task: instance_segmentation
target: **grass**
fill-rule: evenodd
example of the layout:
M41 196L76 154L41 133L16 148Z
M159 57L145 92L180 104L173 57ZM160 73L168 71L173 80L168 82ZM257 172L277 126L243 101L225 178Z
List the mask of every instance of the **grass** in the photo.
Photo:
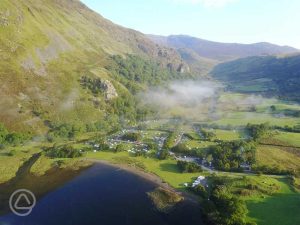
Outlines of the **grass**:
M167 212L172 209L175 205L183 200L183 197L177 193L160 187L159 187L154 190L155 191L149 192L147 193L150 198L157 209L158 210L162 212Z
M283 142L286 142L289 146L300 147L300 133L294 133L284 132L280 132L279 134L275 136L275 139L277 139Z
M178 189L182 189L184 183L193 181L194 178L198 177L201 173L181 173L177 166L177 162L171 159L165 160L160 160L151 158L139 157L134 158L130 158L136 161L136 163L142 163L146 171L155 174L161 178L165 182ZM86 157L89 158L103 160L113 163L119 163L115 159L120 159L121 156L123 160L130 155L126 152L117 153L105 152L98 152L96 153L88 153Z
M300 206L300 194L292 190L289 185L285 179L281 179L279 180L281 187L279 193L263 198L257 197L250 199L246 201L249 212L248 215L248 219L256 221L260 225L293 225L300 224L300 218L299 214Z
M252 123L256 124L265 123L267 122L271 124L269 125L286 126L293 126L296 124L300 123L300 119L299 118L287 117L280 118L276 117L269 113L246 112L245 112L230 112L228 113L223 115L221 119L216 121L214 121L214 123L222 125L242 126L247 124L248 123Z
M185 142L188 147L195 148L206 148L212 145L216 145L215 144L214 142L204 141L200 141L190 140Z
M270 146L263 146L259 145L257 149L257 165L263 166L261 165L263 165L280 168L284 169L300 171L300 158L293 154L292 153L281 150L280 147Z
M217 129L215 130L216 136L217 138L221 140L228 141L236 140L240 139L240 135L238 131L223 130Z
M30 146L20 147L10 147L6 149L0 151L0 184L6 182L14 177L15 177L16 173L21 166L26 161L34 154L40 151L40 149L33 145L28 145ZM12 156L7 155L13 150L13 152L14 152Z
M91 162L85 160L74 158L76 159L51 159L43 155L42 155L32 167L31 166L30 172L34 175L38 176L42 176L46 174L46 172L50 171L51 169L56 168L72 170L78 170L83 167L87 167L87 166L91 165Z

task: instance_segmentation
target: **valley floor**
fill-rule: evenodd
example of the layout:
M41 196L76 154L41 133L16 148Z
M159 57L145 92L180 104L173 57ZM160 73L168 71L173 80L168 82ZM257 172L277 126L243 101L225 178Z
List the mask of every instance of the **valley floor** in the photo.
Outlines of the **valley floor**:
M174 120L157 120L145 121L137 126L124 129L116 133L106 137L107 149L101 150L97 141L98 133L85 133L73 140L57 140L56 145L68 145L84 153L81 158L68 159L62 158L48 158L43 149L55 145L49 142L29 143L23 146L5 148L0 150L0 184L7 183L20 173L20 168L36 154L42 153L31 167L29 171L32 176L41 177L51 177L51 171L59 170L76 171L89 166L94 162L99 161L120 166L166 187L171 187L181 192L190 193L190 189L185 186L192 184L198 176L210 177L213 173L231 182L230 191L245 201L248 209L247 220L254 221L259 225L293 225L300 224L300 206L299 179L295 179L293 185L289 176L279 175L269 175L255 174L250 172L242 173L222 172L216 170L208 164L212 159L207 154L207 149L211 146L215 146L221 141L245 140L247 136L243 128L248 122L257 124L268 121L272 127L280 126L272 131L272 135L263 139L257 144L255 165L259 167L292 171L299 175L300 169L300 133L285 131L279 128L300 124L300 118L281 115L288 110L300 110L300 106L279 103L272 100L261 104L256 107L256 112L248 112L249 105L238 109L233 105L222 104L223 111L219 109L219 119L200 121L186 121L178 123ZM191 173L181 173L176 159L191 160L200 160L187 154L172 155L163 161L157 158L161 151L165 142L172 135L173 146L184 145L187 150L192 149L205 156L206 168L203 172ZM139 132L142 140L136 141L123 140L121 136L129 132ZM203 132L211 132L216 135L212 140L208 140L203 137ZM245 97L240 95L231 94L221 97L227 100ZM121 144L124 149L116 154L114 150ZM277 112L269 112L270 105L275 105ZM257 188L251 191L246 188L250 184ZM203 126L205 131L200 131L195 124ZM152 149L148 148L150 145L157 146Z

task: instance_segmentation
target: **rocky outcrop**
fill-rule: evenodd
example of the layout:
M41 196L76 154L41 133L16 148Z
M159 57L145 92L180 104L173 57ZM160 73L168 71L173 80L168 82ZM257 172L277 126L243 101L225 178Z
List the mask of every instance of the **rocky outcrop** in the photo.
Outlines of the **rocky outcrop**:
M115 88L112 83L108 80L106 80L99 78L93 79L86 76L83 76L81 79L81 83L83 87L88 89L96 96L100 94L104 94L106 100L110 100L115 98L118 97L118 94Z
M190 69L188 65L184 63L180 64L177 70L179 73L190 73Z
M9 25L9 21L10 11L8 10L4 12L1 12L0 10L0 26L7 26Z
M115 98L118 97L118 94L115 88L111 82L107 80L103 80L102 83L103 88L105 92L105 94L106 100L110 100Z

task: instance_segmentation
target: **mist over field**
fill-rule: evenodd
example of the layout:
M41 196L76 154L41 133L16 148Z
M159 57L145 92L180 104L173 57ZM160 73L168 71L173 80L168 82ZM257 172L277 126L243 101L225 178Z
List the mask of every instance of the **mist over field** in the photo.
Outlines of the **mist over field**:
M140 101L143 105L151 108L158 113L158 117L164 118L179 117L185 119L208 120L206 119L215 120L220 119L223 115L229 116L228 110L231 111L248 111L255 110L257 106L269 102L276 101L273 99L267 99L259 95L238 95L228 98L223 96L224 91L222 84L213 81L201 80L196 81L192 80L181 80L179 81L174 81L165 86L153 87L149 88L147 91L143 92L138 95ZM249 116L245 114L245 119ZM253 116L250 112L251 116Z
M152 87L147 91L139 94L139 97L142 103L146 105L151 107L156 110L163 116L181 116L185 117L190 118L200 117L202 113L207 112L210 108L215 106L219 93L222 89L222 85L215 82L207 81L199 81L186 80L182 81L176 81L172 82L166 86L156 87Z

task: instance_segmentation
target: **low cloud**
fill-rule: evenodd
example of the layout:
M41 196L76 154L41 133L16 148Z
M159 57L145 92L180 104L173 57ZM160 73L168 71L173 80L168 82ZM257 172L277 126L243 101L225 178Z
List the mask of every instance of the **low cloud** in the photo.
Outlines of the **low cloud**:
M192 118L199 117L203 113L207 113L215 102L215 98L219 97L218 93L221 88L219 84L213 82L207 81L176 81L164 87L155 87L139 95L141 101L146 105L152 107L160 113L160 116L165 117L179 116L188 118Z

